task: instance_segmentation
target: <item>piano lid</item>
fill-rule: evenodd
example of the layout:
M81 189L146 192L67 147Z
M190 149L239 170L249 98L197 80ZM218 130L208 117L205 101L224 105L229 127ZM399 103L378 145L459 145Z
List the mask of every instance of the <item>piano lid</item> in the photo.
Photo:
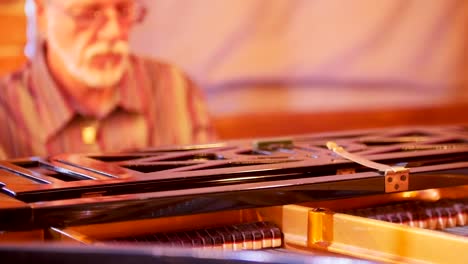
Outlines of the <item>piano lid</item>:
M97 154L65 154L44 158L33 158L0 162L0 185L4 194L15 200L32 208L30 218L21 216L26 225L44 223L62 225L74 224L77 220L87 222L116 220L131 217L154 217L206 212L215 210L244 208L376 194L389 192L388 185L392 192L463 185L468 183L466 175L468 164L468 128L459 126L444 127L417 127L328 133L279 138L233 141L223 143L146 149L123 153ZM374 167L365 165L370 163L390 167L401 167L409 170L407 175L392 175L391 179ZM360 163L326 147L331 140L347 153L367 162ZM10 217L15 218L11 211Z

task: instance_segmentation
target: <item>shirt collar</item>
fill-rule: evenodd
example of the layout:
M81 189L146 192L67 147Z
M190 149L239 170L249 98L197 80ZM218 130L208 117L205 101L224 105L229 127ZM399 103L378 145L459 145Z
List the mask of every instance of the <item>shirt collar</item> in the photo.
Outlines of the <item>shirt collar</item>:
M124 78L122 85L118 88L119 94L119 99L118 104L121 108L130 112L141 113L141 114L145 113L149 98L148 98L151 87L143 60L135 56L130 56L129 70Z
M44 48L37 49L37 51L30 64L31 70L30 89L37 103L36 107L41 120L41 124L43 128L41 132L46 139L56 133L73 117L74 113L73 109L69 106L57 86L49 70L45 59Z

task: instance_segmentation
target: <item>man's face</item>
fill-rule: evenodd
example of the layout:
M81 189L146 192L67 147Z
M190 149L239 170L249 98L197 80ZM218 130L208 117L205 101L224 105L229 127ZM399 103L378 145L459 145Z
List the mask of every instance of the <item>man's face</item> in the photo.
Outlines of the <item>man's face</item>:
M135 6L134 1L128 0L69 0L65 1L57 0L46 0L43 14L46 20L45 36L48 44L48 52L53 52L65 67L67 72L74 78L93 88L109 87L118 84L128 67L129 56L128 41L128 36L132 21L130 14Z

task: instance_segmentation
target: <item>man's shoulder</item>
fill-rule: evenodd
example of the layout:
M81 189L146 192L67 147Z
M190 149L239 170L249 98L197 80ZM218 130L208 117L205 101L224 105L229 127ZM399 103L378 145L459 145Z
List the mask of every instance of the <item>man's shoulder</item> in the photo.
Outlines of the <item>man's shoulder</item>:
M2 91L0 94L0 98L4 98L12 93L22 92L27 90L28 79L30 78L30 64L28 63L23 66L23 67L12 72L0 78L0 88Z
M29 63L26 64L26 65L1 77L0 80L1 83L4 84L14 83L23 81L28 74L29 72Z
M137 63L144 64L150 66L167 67L173 67L173 65L161 59L159 59L142 55L137 54L133 54L132 53L131 58L134 63Z
M138 55L132 55L132 62L137 65L140 65L153 74L159 72L170 73L183 76L185 77L187 76L185 72L181 68L174 64L163 60L144 56Z

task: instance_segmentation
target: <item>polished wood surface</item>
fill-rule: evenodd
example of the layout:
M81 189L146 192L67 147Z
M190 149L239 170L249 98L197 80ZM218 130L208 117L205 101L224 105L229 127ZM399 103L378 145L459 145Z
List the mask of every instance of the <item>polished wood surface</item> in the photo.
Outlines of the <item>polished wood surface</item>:
M180 245L224 249L260 249L269 238L256 229L237 240L238 234L253 223L266 221L281 229L283 239L279 241L279 228L271 232L269 245L273 245L273 236L279 251L292 250L312 254L342 254L379 261L398 263L416 263L420 260L439 263L446 259L451 263L457 263L450 256L460 256L466 260L468 240L446 229L466 226L463 208L466 203L468 156L468 128L456 126L424 128L420 127L317 134L294 138L293 145L283 144L281 140L239 141L191 146L178 146L124 153L80 155L72 154L0 162L0 185L7 194L0 196L0 219L13 219L8 223L0 222L0 230L10 232L4 239L36 241L41 238L41 233L28 237L21 231L44 230L43 238L44 242L74 242L99 245L132 241L139 243L169 243L173 246ZM408 191L388 193L386 180L380 172L349 160L341 160L323 145L330 141L337 142L351 152L381 164L404 164L412 172L400 181L409 181ZM436 225L445 231L422 230L420 223L434 223L433 219L451 224ZM221 240L219 235L211 238L212 230L231 231L231 240ZM438 243L444 244L439 252L429 255L425 253ZM209 240L189 244L185 238L200 239L200 233ZM374 217L374 212L384 212L386 219ZM25 207L31 209L20 216L17 210ZM441 220L433 218L438 209ZM392 212L377 209L388 208L390 203ZM448 203L457 215L447 210ZM404 213L412 223L403 219ZM177 168L167 165L186 165ZM405 206L408 201L416 206ZM373 213L365 216L359 212ZM239 223L239 228L230 226ZM408 208L416 210L404 212Z
M392 127L406 126L460 124L468 124L468 104L452 104L429 107L400 107L396 109L358 110L335 112L289 112L236 114L232 115L215 117L213 121L217 132L220 139L229 139L258 137L281 136L320 132Z

